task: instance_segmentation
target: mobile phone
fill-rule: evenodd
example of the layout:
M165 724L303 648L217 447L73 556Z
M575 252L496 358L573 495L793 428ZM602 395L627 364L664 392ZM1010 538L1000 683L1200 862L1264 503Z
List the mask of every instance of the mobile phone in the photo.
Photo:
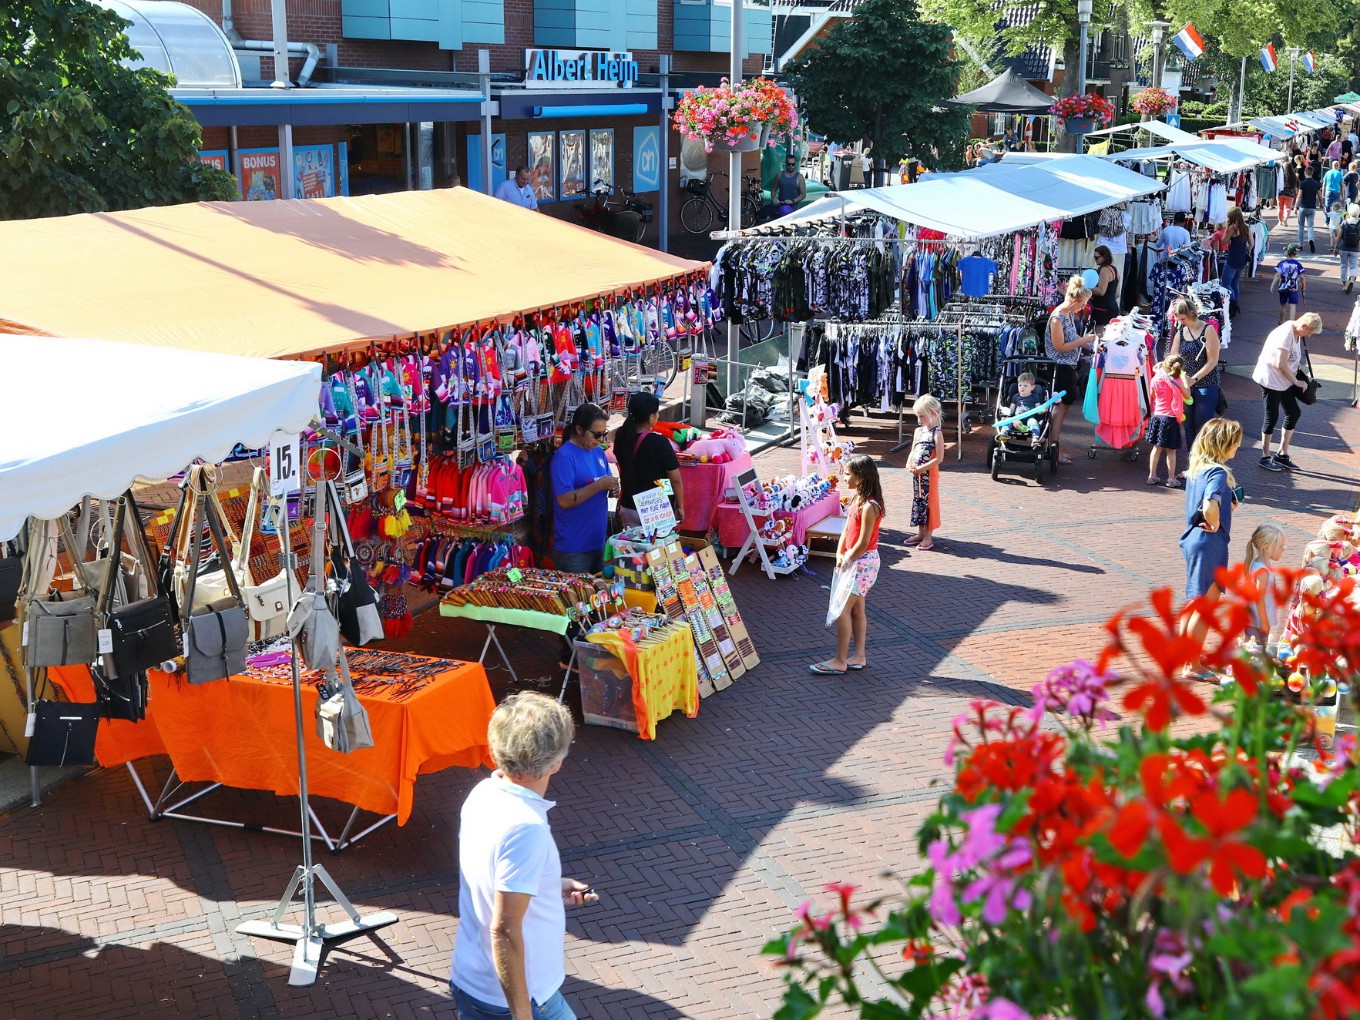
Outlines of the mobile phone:
M1237 485L1232 490L1235 500L1240 503L1244 500L1245 496L1243 485Z

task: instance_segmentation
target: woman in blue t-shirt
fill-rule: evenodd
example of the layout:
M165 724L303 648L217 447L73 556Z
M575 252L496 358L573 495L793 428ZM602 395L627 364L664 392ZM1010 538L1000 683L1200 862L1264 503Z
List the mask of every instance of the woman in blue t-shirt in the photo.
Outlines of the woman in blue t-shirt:
M1228 567L1230 535L1233 515L1240 498L1229 463L1236 454L1242 442L1242 427L1237 421L1213 417L1202 426L1192 446L1185 482L1186 500L1186 524L1179 545L1186 564L1186 602L1202 597L1209 602L1216 601L1222 594L1216 576L1218 569ZM1204 614L1195 611L1184 618L1183 631L1202 644L1208 630L1208 621ZM1206 671L1197 678L1217 680Z
M567 424L565 440L554 455L550 469L555 506L552 556L554 569L574 573L600 573L603 569L603 551L607 538L608 496L619 492L619 481L611 472L603 450L607 437L607 413L596 404L587 402L578 406Z

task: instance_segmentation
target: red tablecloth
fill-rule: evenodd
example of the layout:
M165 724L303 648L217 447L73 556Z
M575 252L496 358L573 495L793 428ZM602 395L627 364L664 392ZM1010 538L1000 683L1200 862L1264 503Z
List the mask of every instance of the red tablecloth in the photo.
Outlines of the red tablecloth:
M825 519L838 513L840 508L839 495L833 490L817 502L795 511L775 511L775 519L789 519L792 524L794 544L805 544L807 529ZM720 544L726 548L737 549L744 543L749 531L738 503L724 503L719 506L716 513L716 522ZM764 518L757 518L757 523L763 523Z
M189 685L180 675L149 671L150 691L147 718L138 723L110 719L100 722L95 751L100 765L111 767L148 756L167 754L182 780L219 782L231 787L269 791L282 796L296 795L298 788L292 683L244 675L211 684ZM310 794L339 800L379 814L396 814L400 825L410 816L415 778L452 766L493 767L486 741L487 727L495 705L483 667L474 661L436 675L419 690L399 702L391 699L392 688L359 695L368 713L375 746L344 755L327 748L315 735L314 712L317 693L314 684L304 682L302 696ZM93 685L86 667L52 668L53 678L73 701L94 701Z
M736 459L724 464L682 464L680 468L684 495L684 517L680 525L682 531L705 533L712 527L718 507L736 476L753 467L749 452Z

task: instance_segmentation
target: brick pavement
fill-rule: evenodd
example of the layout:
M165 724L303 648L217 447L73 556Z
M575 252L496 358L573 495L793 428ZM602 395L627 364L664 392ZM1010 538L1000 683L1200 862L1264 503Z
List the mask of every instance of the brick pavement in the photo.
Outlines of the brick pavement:
M884 535L885 570L870 600L870 670L842 679L812 678L805 665L826 654L830 633L820 628L827 570L771 581L745 567L733 585L764 659L758 669L703 705L697 720L667 719L651 745L610 729L582 729L566 769L554 783L555 824L568 871L593 883L604 901L570 919L568 992L583 1017L742 1020L772 1013L779 979L757 953L762 942L788 924L789 910L835 878L891 889L884 872L914 869L913 830L933 802L950 721L974 698L1016 701L1049 666L1097 648L1101 621L1158 583L1180 584L1181 494L1142 485L1144 465L1081 457L1042 486L1015 477L994 483L981 466L987 430L968 436L963 465L949 459L943 481L943 525L936 551L911 553L901 544L908 503L903 453L887 456L895 428L858 418L849 433L884 461L889 516ZM419 780L412 819L324 862L356 904L401 914L379 944L361 939L335 952L312 990L287 987L288 948L235 935L239 920L268 916L299 855L294 841L264 834L146 820L123 771L100 772L61 790L41 808L18 810L0 822L0 963L8 1016L453 1017L444 984L456 920L455 815L476 774L451 770ZM1239 518L1237 544L1263 518L1282 522L1295 553L1320 516L1353 505L1355 463L1347 439L1357 425L1339 333L1351 304L1335 284L1335 260L1316 258L1309 302L1328 322L1313 358L1327 381L1297 434L1297 473L1266 475L1245 452L1236 466L1251 497ZM1248 371L1273 314L1264 276L1249 282L1229 359L1231 410L1255 433L1259 411ZM286 827L295 823L295 803L252 793L222 792L211 806L223 814ZM411 640L418 649L468 655L479 646L475 627L426 615ZM529 638L509 646L524 676L549 672L556 643ZM796 454L776 449L757 458L763 475L793 469ZM1072 438L1086 442L1090 430L1078 421Z

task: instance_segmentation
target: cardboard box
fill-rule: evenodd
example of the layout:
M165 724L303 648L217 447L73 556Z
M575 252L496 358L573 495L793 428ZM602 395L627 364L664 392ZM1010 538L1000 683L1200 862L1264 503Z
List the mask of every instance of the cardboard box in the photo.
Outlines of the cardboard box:
M579 675L583 718L585 723L619 729L634 733L639 733L633 702L633 681L625 664L602 646L591 642L578 640L574 644Z

